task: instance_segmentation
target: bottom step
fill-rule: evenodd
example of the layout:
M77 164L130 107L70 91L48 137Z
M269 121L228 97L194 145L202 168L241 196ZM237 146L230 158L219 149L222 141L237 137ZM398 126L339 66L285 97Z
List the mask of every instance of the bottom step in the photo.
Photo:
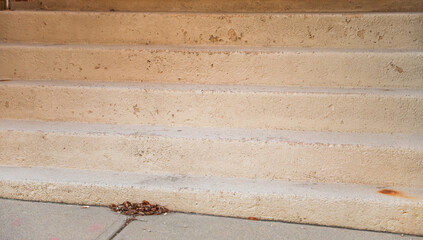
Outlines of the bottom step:
M125 200L134 201L148 200L165 206L174 211L188 212L237 217L256 217L262 219L314 224L381 231L422 235L423 231L421 224L423 220L423 189L398 188L394 189L360 185L307 183L275 180L234 179L210 177L193 177L182 175L165 175L119 172L42 168L0 167L0 197L30 200L99 205L105 205L121 202Z

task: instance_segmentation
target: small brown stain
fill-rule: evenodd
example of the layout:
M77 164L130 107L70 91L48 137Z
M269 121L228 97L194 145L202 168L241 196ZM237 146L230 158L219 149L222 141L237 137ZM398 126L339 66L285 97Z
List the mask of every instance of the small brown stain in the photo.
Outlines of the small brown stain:
M395 65L392 63L390 63L390 66L396 71L400 73L403 73L404 72L403 68L400 67Z
M12 80L0 80L0 82L5 82L10 81Z
M357 32L357 36L361 38L362 39L364 39L364 35L366 31L366 30L363 29Z
M100 69L100 64L99 64L95 66L94 69Z
M237 34L234 29L229 29L228 34L228 38L232 41L237 41L238 37L237 39Z
M346 23L350 23L353 18L360 18L364 15L362 14L343 14L344 18L345 16L345 21Z
M255 217L248 217L247 219L249 220L258 221L259 219Z
M413 199L415 198L406 195L401 192L395 190L389 189L381 189L377 191L378 193L386 195L395 197L399 197L409 199Z
M310 39L314 39L315 35L312 34L309 27L307 27L308 37Z
M209 40L214 43L217 42L224 41L217 36L211 35L210 36Z
M139 107L137 105L137 104L133 106L134 115L138 115L136 114L140 112L140 111Z
M9 108L9 102L7 100L5 103L5 107L8 108Z

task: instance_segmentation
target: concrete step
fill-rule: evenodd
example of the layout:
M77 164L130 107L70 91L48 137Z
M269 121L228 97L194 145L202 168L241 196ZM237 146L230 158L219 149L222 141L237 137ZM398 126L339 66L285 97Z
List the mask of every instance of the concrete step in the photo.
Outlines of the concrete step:
M140 124L186 126L199 126L279 129L314 131L423 134L423 90L366 89L261 87L201 85L90 82L60 81L0 81L0 117L18 119L119 124Z
M115 11L151 11L200 12L354 12L385 11L423 11L423 3L419 0L404 0L400 1L394 0L356 0L352 1L344 0L327 0L323 1L307 0L267 0L263 1L249 0L227 0L223 1L201 0L157 0L153 1L147 0L69 0L65 1L47 0L33 0L29 1L15 0L11 0L12 9L31 9L52 10Z
M4 43L0 45L0 79L7 79L74 80L127 81L208 84L262 85L269 86L317 86L340 87L410 88L423 88L421 77L423 73L423 50L386 50L382 51L370 50L344 50L265 48L228 48L222 47L208 48L204 47L188 48L164 46L116 46L16 44Z
M238 217L255 217L268 220L276 220L381 231L415 234L423 234L421 223L423 219L423 188L381 188L363 185L327 184L265 180L234 179L211 177L195 177L183 175L162 175L120 172L77 170L46 168L34 168L0 167L0 177L1 197L18 199L99 205L106 205L126 200L138 202L144 199L167 206L171 210L176 211Z
M53 167L96 170L128 171L149 173L184 174L202 176L234 177L268 179L347 183L386 186L423 187L423 135L330 133L274 130L255 130L129 125L116 125L8 120L0 120L0 166L26 166Z
M24 42L89 44L125 44L148 45L201 46L247 46L326 48L357 48L380 49L392 48L399 49L423 49L423 13L406 13L324 14L320 13L312 14L274 14L256 13L252 14L186 13L179 13L161 12L157 13L111 12L61 12L39 11L2 11L0 15L0 39L4 42Z

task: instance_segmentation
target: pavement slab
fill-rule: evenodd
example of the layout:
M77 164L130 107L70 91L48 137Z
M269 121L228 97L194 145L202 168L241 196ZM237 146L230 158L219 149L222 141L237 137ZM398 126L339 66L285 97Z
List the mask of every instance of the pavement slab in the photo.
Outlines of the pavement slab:
M113 240L147 240L170 239L174 240L181 239L185 240L190 239L261 239L306 240L314 239L319 240L329 240L333 239L354 240L360 239L373 240L422 240L423 237L368 231L361 231L341 228L327 227L289 223L268 221L260 221L232 218L180 213L170 213L163 216L149 216L137 217L137 220L132 222L117 235Z
M5 199L0 199L0 240L53 240L103 240L110 239L124 224L126 217L117 214L104 207L97 207L91 206L88 208L83 208L79 205L34 202Z

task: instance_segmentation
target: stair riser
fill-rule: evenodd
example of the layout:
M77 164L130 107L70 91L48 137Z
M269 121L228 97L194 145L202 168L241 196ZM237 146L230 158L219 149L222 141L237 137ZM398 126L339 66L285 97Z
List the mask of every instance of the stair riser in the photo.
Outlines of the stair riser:
M223 1L207 0L198 0L194 1L184 0L157 0L153 1L149 0L69 0L65 1L47 0L42 0L20 1L12 0L12 9L31 9L54 10L73 10L108 11L112 10L121 11L152 11L199 12L356 12L379 11L403 11L407 12L414 11L421 11L423 8L422 2L418 0L402 0L400 3L396 0L357 0L353 1L339 0L324 1L306 0L268 0L264 1L244 0L227 0Z
M9 131L0 131L0 144L2 148L0 155L0 165L17 166L34 166L99 170L153 172L207 176L211 176L311 181L316 182L331 182L375 185L380 186L394 186L423 187L423 166L420 162L423 158L423 150L394 147L378 147L342 144L336 145L318 143L312 144L307 144L300 142L273 142L251 140L207 139L174 138L93 133L89 134L40 132L35 130L31 132Z
M265 92L210 89L204 87L189 88L173 86L166 88L155 88L140 84L135 87L113 87L112 85L80 86L76 83L68 86L57 86L42 85L46 82L25 82L21 84L4 82L0 87L0 117L5 118L43 120L54 121L71 121L118 124L138 124L194 126L283 129L294 130L387 133L402 133L423 134L423 98L419 96L405 96L382 92L378 94L327 92Z
M132 48L132 49L115 48L79 47L0 45L0 78L18 79L65 80L135 81L156 82L208 84L264 85L271 86L319 86L352 87L403 88L423 88L423 82L421 78L423 71L423 52L333 52L293 51L233 51L201 50Z
M319 14L223 14L141 13L122 13L46 12L0 12L0 21L0 39L9 42L76 43L119 44L148 44L188 46L192 45L211 46L221 45L234 46L258 46L336 48L391 48L402 49L406 48L417 49L423 49L423 35L421 31L423 27L423 14Z
M170 176L166 178L152 178L156 183L146 179L130 180L125 177L114 177L113 172L103 174L110 179L98 179L96 175L88 177L75 172L73 179L63 180L55 174L47 173L49 178L58 177L58 180L33 180L31 176L20 177L28 180L1 179L0 186L2 190L1 197L30 200L60 202L82 204L105 205L121 202L127 200L136 202L145 199L162 204L173 211L189 212L238 217L257 217L263 219L344 227L352 228L413 234L423 234L419 223L423 221L422 216L423 206L419 200L395 199L389 196L378 196L377 188L368 187L356 195L346 193L350 185L345 185L345 191L339 185L332 188L336 194L323 192L319 195L313 192L322 186L299 183L295 186L286 186L282 183L279 188L275 187L276 192L261 191L255 183L241 182L237 185L230 185L226 186L217 179L201 182L202 186L192 187L194 179L175 176ZM300 188L304 192L300 193L296 188ZM79 180L82 176L87 182ZM290 189L294 190L292 194L288 193ZM112 184L110 180L116 180ZM267 187L262 184L263 189ZM56 172L61 173L61 169Z

